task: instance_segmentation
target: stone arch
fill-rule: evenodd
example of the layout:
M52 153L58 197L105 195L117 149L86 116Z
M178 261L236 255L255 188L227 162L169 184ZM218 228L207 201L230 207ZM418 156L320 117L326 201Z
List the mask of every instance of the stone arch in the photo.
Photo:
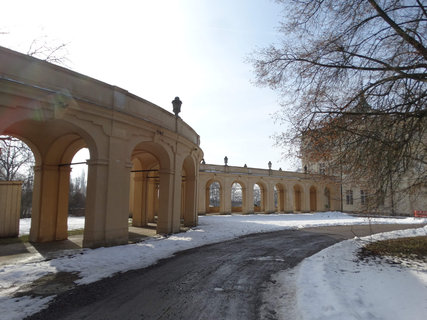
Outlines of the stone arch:
M173 157L168 147L164 143L158 142L154 142L151 140L139 139L134 141L130 143L129 148L129 158L133 158L136 154L141 153L149 153L153 155L157 159L159 166L159 170L171 170Z
M246 199L245 190L245 186L242 181L238 180L234 180L231 184L231 212L243 212L243 208L245 208L246 203L245 197Z
M89 150L85 227L83 245L93 247L128 243L129 187L130 172L133 165L131 160L135 151L147 152L155 156L158 161L159 196L160 200L157 231L161 233L172 233L180 231L180 217L182 172L192 171L185 156L193 153L193 157L202 157L203 153L199 149L200 139L196 132L181 119L176 117L171 113L145 100L130 94L125 90L27 56L8 50L0 48L1 61L7 61L0 71L8 76L4 80L4 85L0 87L0 114L0 134L16 134L30 140L36 148L40 156L37 162L35 180L40 182L34 194L38 202L32 207L37 207L38 212L44 214L38 216L38 225L32 227L31 240L36 241L56 240L57 216L49 214L57 211L57 201L65 188L58 188L57 181L65 181L61 177L66 174L66 166L60 166L61 162L70 157L80 142L72 143L71 136L75 134L81 138ZM61 155L61 143L54 143L58 138L67 144ZM48 195L50 188L55 193Z
M172 171L171 165L172 161L170 154L162 144L149 141L143 141L138 143L133 144L133 149L130 158L132 162L131 178L133 179L133 187L130 182L131 189L129 194L133 194L133 225L139 227L147 226L149 222L156 224L157 233L167 233L171 226L170 207L172 199L170 199L169 194L170 188L173 188L170 178Z
M275 196L274 202L275 200L275 210L278 212L284 212L285 210L285 206L286 202L285 197L286 191L284 185L280 183L276 183L274 187L275 191Z
M301 212L302 210L303 188L298 184L297 184L293 186L294 200L294 211L297 212Z
M312 185L309 190L310 196L310 211L312 212L316 212L317 210L317 191L316 187Z
M2 134L8 134L18 137L30 147L35 157L32 209L32 215L30 235L30 240L36 242L43 242L57 240L65 240L68 236L67 230L68 212L68 200L70 177L70 164L74 156L81 148L88 147L91 156L97 154L97 146L90 133L71 121L62 119L56 119L45 121L39 121L28 119L10 123L9 127L3 129ZM91 212L86 211L86 218Z
M220 211L221 205L224 200L222 195L223 189L223 187L220 180L218 179L211 179L207 181L205 190L206 194L205 201L206 213L220 213Z
M129 194L130 204L130 212L129 214L132 218L132 225L135 227L145 227L152 223L156 225L159 205L159 160L152 154L145 151L135 151L131 159L132 167L130 177L130 190Z

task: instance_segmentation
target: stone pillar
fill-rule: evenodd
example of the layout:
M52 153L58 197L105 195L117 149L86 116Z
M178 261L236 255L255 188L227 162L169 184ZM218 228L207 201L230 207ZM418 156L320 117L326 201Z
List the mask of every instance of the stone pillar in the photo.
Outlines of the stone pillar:
M172 171L163 169L159 171L160 181L160 190L159 209L157 227L157 233L166 234L179 232L180 228L181 189L181 174L182 170Z
M109 147L110 151L109 160L100 159L88 160L88 184L87 191L85 229L83 243L84 247L95 247L124 244L128 242L129 193L130 185L130 172L133 164L126 160L126 146L121 139L111 138Z
M69 193L71 166L60 166L59 169L58 197L57 208L57 220L56 225L55 240L64 240L68 238L68 215Z
M146 211L147 207L147 174L142 172L135 172L133 180L133 214L132 225L136 227L143 227L147 225L147 215Z
M184 211L185 213L186 203L186 191L187 193L186 186L186 181L182 181L181 184L181 198L180 215L180 220L182 224L185 216Z
M185 195L184 222L184 226L188 227L192 227L197 225L197 214L196 210L197 192L197 182L196 177L187 174L186 182Z
M176 167L175 172L173 176L173 184L174 182L173 191L172 214L172 233L176 233L180 232L181 224L181 214L182 196L181 198L182 191L181 186L182 188L182 163L180 166Z
M226 202L227 197L225 189L225 181L223 180L218 180L220 183L220 202L219 213L222 214L226 212ZM230 189L230 194L229 194L231 200L231 189L230 187ZM230 207L231 205L231 201L230 199Z
M198 214L203 214L207 213L206 194L206 186L203 184L199 182L198 185L198 199L197 197L198 203Z
M250 183L248 183L245 188L242 187L243 202L242 207L242 212L246 214L253 214L254 212L254 191L253 193L254 184Z
M83 247L95 247L104 245L105 241L105 218L107 203L106 199L107 189L108 165L108 160L100 159L95 160L87 160L88 168L87 193L86 196L85 221L85 225L83 243Z
M147 179L146 186L147 184L147 189L145 195L146 200L145 207L147 219L147 222L155 223L155 217L156 216L158 212L157 203L157 194L158 190L156 180L153 178L149 178L151 179Z
M201 193L204 195L203 207L205 208L205 213L210 213L210 205L209 207L210 201L210 186L206 186L206 184L203 190L205 192Z
M301 211L304 212L310 212L310 193L309 186L305 185L304 184L302 188L301 203Z
M30 231L30 241L37 242L46 242L56 240L58 204L59 192L59 169L58 165L42 165L40 166L34 167L34 183L31 228Z
M294 192L293 191L293 187L291 186L286 186L284 189L284 211L289 213L294 211L293 210L294 201L293 196Z
M223 214L230 214L231 212L231 193L232 185L226 180L225 180L223 185L224 193L223 207L222 212L220 208L220 213Z
M266 193L264 199L265 197L266 202L264 205L264 209L265 213L273 213L275 212L274 197L274 186L268 185L264 191Z
M106 228L105 245L113 245L128 244L128 231L129 227L128 223L129 213L129 202L130 172L133 164L124 157L126 151L122 140L114 139L111 150L115 150L110 157L111 160L109 164L108 173L108 179L107 200L108 204L106 214Z
M0 237L17 237L19 234L20 209L21 207L21 199L22 181L0 181Z

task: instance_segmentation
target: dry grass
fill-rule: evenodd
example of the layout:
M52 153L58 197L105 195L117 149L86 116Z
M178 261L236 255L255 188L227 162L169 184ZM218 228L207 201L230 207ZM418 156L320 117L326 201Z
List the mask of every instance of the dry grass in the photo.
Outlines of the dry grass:
M427 260L427 236L420 236L418 237L413 237L396 239L386 240L375 242L369 244L361 250L361 254L365 257L382 256L390 256L394 257Z

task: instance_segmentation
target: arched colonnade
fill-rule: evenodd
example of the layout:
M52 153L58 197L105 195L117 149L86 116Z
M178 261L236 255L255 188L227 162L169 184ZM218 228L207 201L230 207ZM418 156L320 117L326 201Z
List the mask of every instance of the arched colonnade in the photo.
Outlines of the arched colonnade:
M289 172L278 170L259 169L242 167L223 166L206 164L200 166L199 181L199 214L213 213L226 214L236 212L247 213L261 212L265 213L282 212L307 212L340 210L340 203L339 184L334 181L323 176L308 175L303 173ZM239 191L240 201L232 200L235 194L236 184Z
M191 226L197 225L197 179L200 161L204 155L199 147L199 137L196 132L178 117L153 104L126 91L58 66L0 47L0 135L14 136L25 142L32 150L35 158L31 229L30 241L43 242L67 239L68 198L70 177L70 164L77 151L85 147L89 149L87 190L83 246L90 247L123 244L128 242L128 219L131 214L134 226L144 226L151 221L157 222L157 233L177 233L182 225Z

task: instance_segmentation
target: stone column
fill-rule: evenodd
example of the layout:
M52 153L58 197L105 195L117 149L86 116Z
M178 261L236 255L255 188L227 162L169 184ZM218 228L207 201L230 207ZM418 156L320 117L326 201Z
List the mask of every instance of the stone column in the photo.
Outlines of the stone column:
M166 169L162 169L159 171L160 181L160 191L159 208L157 228L157 233L161 233L166 234L179 232L180 228L181 189L181 174L182 170L178 170L174 172Z
M249 214L253 214L254 212L254 191L253 193L254 184L252 183L247 183L246 187L242 187L243 202L242 207L242 213Z
M184 226L188 227L192 227L197 225L197 214L196 210L197 192L197 182L196 177L187 174L186 183L185 195L184 222Z
M302 188L301 203L301 211L304 212L310 212L310 187L304 184Z
M157 207L157 189L158 191L156 180L153 178L148 179L147 177L147 181L146 183L147 189L145 193L145 200L146 198L145 207L147 222L155 223L155 216L157 212L158 208Z
M284 208L285 212L293 212L294 200L294 195L293 186L291 185L287 185L284 189Z
M37 242L46 242L56 240L58 202L59 188L59 169L58 165L42 165L40 166L34 167L34 182L31 229L30 232L30 241Z
M274 197L274 185L267 185L266 189L264 189L265 194L266 193L264 198L266 201L266 203L264 205L264 209L265 213L271 213L275 212Z
M0 237L18 237L19 233L20 210L21 208L21 199L22 181L0 181Z
M134 179L133 177L134 182L133 203L133 214L132 225L136 227L141 227L146 226L147 222L146 212L147 204L147 182L146 173L140 172L135 172Z
M55 236L55 240L63 240L68 238L68 214L69 194L70 176L71 170L71 166L59 166L59 171L58 196L57 213L56 232Z
M217 180L220 184L220 201L219 212L220 214L224 214L226 211L226 204L227 198L225 184L226 184L224 180L225 179L219 179ZM231 187L230 190L230 195L229 195L231 198Z
M180 215L180 220L182 224L184 219L185 218L185 214L186 202L186 191L187 193L186 186L186 181L182 181L181 184L181 198Z
M224 188L223 194L224 192L223 209L223 210L219 212L222 214L230 214L231 212L231 193L232 185L226 180L228 179L224 179L223 190Z
M106 198L107 190L108 160L102 159L95 160L87 160L88 168L87 193L86 197L85 220L85 226L83 242L83 247L95 247L104 245L105 241L105 218L107 203Z

